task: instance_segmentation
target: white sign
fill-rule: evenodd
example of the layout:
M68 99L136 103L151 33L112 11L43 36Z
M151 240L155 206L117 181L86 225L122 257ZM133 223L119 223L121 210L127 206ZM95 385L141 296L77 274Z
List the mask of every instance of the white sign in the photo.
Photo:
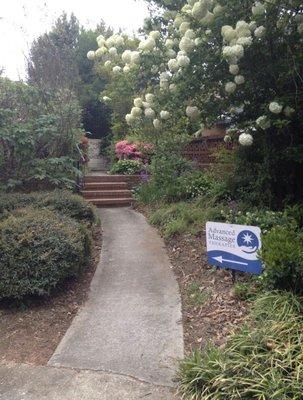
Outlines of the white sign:
M259 227L240 225L212 222L207 222L206 227L207 254L209 264L224 268L228 268L254 274L260 275L262 272L262 266L261 262L258 258L258 251L261 247L261 231Z

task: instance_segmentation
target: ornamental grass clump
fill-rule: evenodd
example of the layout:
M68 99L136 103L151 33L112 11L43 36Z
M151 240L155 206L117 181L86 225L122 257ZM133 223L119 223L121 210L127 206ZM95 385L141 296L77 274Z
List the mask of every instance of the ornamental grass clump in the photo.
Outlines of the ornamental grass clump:
M197 352L191 357L182 362L180 373L180 389L186 399L221 400L285 400L289 399L296 400L302 399L303 385L303 328L302 305L298 299L291 293L272 292L264 295L256 300L248 323L238 332L233 335L224 349L220 349L210 346L201 352Z
M0 299L21 299L30 295L47 295L60 283L69 277L77 276L85 266L91 255L91 242L90 235L87 229L75 220L47 209L40 210L29 208L25 208L17 211L0 222Z

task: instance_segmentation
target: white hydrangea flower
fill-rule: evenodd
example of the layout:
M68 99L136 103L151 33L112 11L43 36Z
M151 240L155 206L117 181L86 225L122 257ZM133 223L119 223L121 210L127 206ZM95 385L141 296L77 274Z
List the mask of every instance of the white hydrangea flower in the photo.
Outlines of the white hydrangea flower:
M150 104L151 104L153 103L155 99L155 95L150 93L147 93L145 96L146 101Z
M152 31L149 33L149 37L153 38L155 40L159 39L161 35L161 34L160 32L155 30L156 31Z
M235 92L237 87L237 85L233 82L230 82L226 83L225 87L225 91L229 94L231 94Z
M132 51L134 52L131 52L131 58L130 56L131 64L139 64L140 62L140 52L136 51Z
M188 4L192 7L197 1L198 0L187 0Z
M168 111L162 110L160 113L160 115L161 119L166 120L170 118L170 113Z
M203 42L202 38L196 38L194 41L196 46L199 46L202 42L203 44Z
M162 124L160 120L158 119L154 119L153 121L153 125L156 130L160 130L162 126Z
M170 83L169 89L172 93L176 93L177 89L177 85L173 83L171 85Z
M134 106L139 108L143 106L143 100L139 97L137 98L135 98L134 101Z
M255 16L260 16L264 15L266 11L264 5L258 1L257 1L252 8L252 14Z
M184 37L191 39L194 39L195 37L195 33L192 29L188 29L185 33Z
M179 66L183 68L189 65L190 64L190 60L189 57L185 56L186 55L182 55L177 57L177 62Z
M105 67L107 68L111 67L112 63L110 60L107 60L104 64Z
M251 33L249 25L246 21L240 20L242 21L238 21L236 25L236 29L235 29L237 33L238 37L247 37L251 36Z
M115 43L116 37L113 35L109 37L106 41L106 46L109 48L115 45Z
M156 114L154 110L151 108L146 108L144 112L145 116L148 118L152 119L154 118Z
M277 102L274 101L269 104L269 109L272 113L277 114L281 113L283 108L284 107Z
M100 47L102 48L98 48L95 53L95 57L100 58L102 58L103 55L107 53L108 49L105 47Z
M123 68L123 72L126 73L130 72L131 68L129 64L126 64Z
M199 118L200 114L200 112L197 106L187 106L186 109L186 114L189 118L193 120L197 120Z
M205 17L208 10L207 4L205 1L201 0L199 1L197 1L193 6L192 11L192 15L195 19L200 20Z
M177 15L174 21L174 25L176 29L177 28L178 29L182 23L183 22L183 18L179 15Z
M226 41L227 42L231 42L232 40L237 38L237 34L236 30L231 27L233 26L226 25L221 28L221 34Z
M123 46L125 42L124 43L124 39L122 35L121 37L120 35L116 37L115 41L115 45L119 47Z
M191 9L192 9L190 5L188 4L187 4L183 6L181 10L183 13L191 14Z
M116 57L118 53L116 48L114 47L113 47L109 49L109 55L113 57Z
M239 139L239 143L243 146L251 146L253 143L253 138L251 134L246 133L242 133L241 135L240 133Z
M171 49L174 45L174 41L170 38L168 38L165 42L165 46L169 49Z
M289 106L286 106L283 111L283 113L286 115L284 116L290 117L295 113L295 109Z
M238 75L236 76L235 76L234 80L237 85L239 85L244 84L245 80L244 76L242 75Z
M231 64L229 67L229 72L234 75L237 75L239 72L239 66L236 64Z
M180 42L179 46L180 50L185 52L188 53L192 51L195 46L195 42L193 40L186 37L183 37Z
M143 51L151 51L156 47L156 43L154 39L150 37L145 40L144 40L139 43L139 49Z
M247 46L247 47L251 46L253 42L253 38L251 37L241 37L237 39L236 44L242 45L243 47Z
M112 70L114 74L117 74L121 72L121 67L119 66L115 66L115 68L114 66Z
M265 115L263 115L259 117L256 121L256 125L260 128L264 130L268 129L271 125L271 123L267 116Z
M105 45L106 41L106 40L103 35L99 35L96 40L98 45L98 47L103 47Z
M166 53L166 56L170 58L171 59L175 57L176 56L176 52L172 49L168 49Z
M236 44L237 45L229 46L224 46L223 51L223 56L228 59L232 61L241 59L244 55L244 47L240 45Z
M87 56L88 59L90 60L94 60L95 58L95 52L93 51L88 51Z
M211 29L207 29L206 31L205 29L205 34L206 36L210 36L212 34L212 30Z
M136 118L140 117L142 113L142 109L140 107L136 107L136 106L132 108L131 111L131 115Z
M131 125L135 120L135 119L131 114L127 114L125 117L125 119L128 125Z
M214 14L208 11L207 12L205 17L201 19L200 23L205 26L209 26L213 23L215 18Z
M107 96L103 96L103 98L102 99L104 103L109 103L111 100L111 98Z
M214 7L213 12L213 13L216 17L221 15L222 13L223 15L224 7L220 5L218 5Z
M169 70L173 72L177 72L179 68L179 65L177 59L170 59L168 62L168 66Z
M266 32L266 28L264 26L260 26L254 31L254 35L258 38L262 38L265 34Z
M125 50L122 54L122 61L125 63L129 63L127 64L131 63L131 61L132 51L130 50Z
M186 21L184 22L182 22L179 28L180 33L184 35L187 30L190 29L190 23Z

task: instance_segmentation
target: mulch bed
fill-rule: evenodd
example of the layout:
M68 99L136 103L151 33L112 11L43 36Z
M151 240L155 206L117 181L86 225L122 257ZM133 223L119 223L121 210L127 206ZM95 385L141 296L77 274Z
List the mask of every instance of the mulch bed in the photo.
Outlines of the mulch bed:
M42 365L46 364L69 327L78 310L84 303L88 296L90 284L99 260L102 240L100 227L96 227L93 232L94 244L92 262L86 268L78 279L73 279L66 282L49 297L28 299L26 304L17 306L0 303L0 361L7 362L28 363L38 365Z
M207 264L206 258L205 235L202 234L198 236L188 235L180 235L165 241L168 253L176 276L179 284L182 300L183 324L184 330L185 350L187 354L198 348L203 348L210 342L219 346L223 346L234 329L244 322L249 310L249 303L236 299L233 293L233 285L231 274L229 271L218 269ZM137 210L148 216L150 210L146 207L139 205ZM237 282L245 281L247 277L242 275L237 277Z

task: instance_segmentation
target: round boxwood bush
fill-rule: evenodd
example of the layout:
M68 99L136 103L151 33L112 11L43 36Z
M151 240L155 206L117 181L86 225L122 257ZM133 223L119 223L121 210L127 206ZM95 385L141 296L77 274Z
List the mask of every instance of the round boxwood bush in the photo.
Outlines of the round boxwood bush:
M35 209L23 209L0 222L0 299L6 298L19 299L29 295L46 295L61 282L67 278L78 275L89 259L91 250L91 242L89 233L86 228L74 220L46 209L39 210Z

